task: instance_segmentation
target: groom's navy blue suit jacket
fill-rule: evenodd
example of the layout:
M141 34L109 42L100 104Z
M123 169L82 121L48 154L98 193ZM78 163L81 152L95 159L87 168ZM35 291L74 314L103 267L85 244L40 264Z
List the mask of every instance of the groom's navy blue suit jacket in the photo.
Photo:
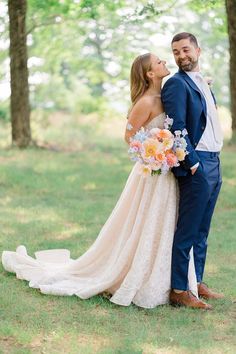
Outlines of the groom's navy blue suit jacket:
M173 118L173 124L171 130L173 132L177 130L181 130L186 129L188 133L185 137L187 144L187 150L189 153L183 162L181 162L179 167L173 168L173 172L177 177L186 175L191 167L200 161L195 149L206 127L206 119L207 113L206 102L200 90L186 73L180 70L179 72L167 80L162 90L162 100L165 112L170 118ZM213 97L215 101L214 95Z

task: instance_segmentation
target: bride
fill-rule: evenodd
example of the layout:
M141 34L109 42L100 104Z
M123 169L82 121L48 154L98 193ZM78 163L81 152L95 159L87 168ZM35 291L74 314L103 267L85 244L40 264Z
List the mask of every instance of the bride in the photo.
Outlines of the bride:
M139 164L135 163L122 193L116 205L95 241L87 251L77 259L71 259L69 250L49 250L39 251L35 253L36 258L29 257L24 246L19 246L15 252L4 251L2 255L2 264L6 271L16 273L17 278L29 281L29 286L40 289L43 294L64 295L76 295L82 299L87 299L95 295L105 293L110 293L110 301L116 304L127 306L132 303L145 308L153 308L161 304L165 304L169 302L170 281L171 251L177 215L177 185L173 175L170 171L165 175L155 175L144 178L139 173ZM156 55L148 53L139 56L134 60L131 70L131 93L132 107L129 113L125 134L126 142L143 126L148 130L156 127L163 128L165 116L162 105L160 92L163 78L169 74L164 61L160 60ZM192 292L197 295L197 286L193 261L191 256L189 271L189 287Z

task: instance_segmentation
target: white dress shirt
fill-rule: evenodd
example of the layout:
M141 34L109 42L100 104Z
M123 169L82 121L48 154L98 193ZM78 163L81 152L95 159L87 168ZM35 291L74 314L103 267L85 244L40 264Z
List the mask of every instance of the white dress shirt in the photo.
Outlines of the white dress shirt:
M218 113L215 104L212 94L208 85L202 76L199 72L185 72L192 80L196 85L202 93L206 101L207 110L207 114L206 127L196 148L196 150L201 151L219 152L222 148L223 144L223 136L219 121Z

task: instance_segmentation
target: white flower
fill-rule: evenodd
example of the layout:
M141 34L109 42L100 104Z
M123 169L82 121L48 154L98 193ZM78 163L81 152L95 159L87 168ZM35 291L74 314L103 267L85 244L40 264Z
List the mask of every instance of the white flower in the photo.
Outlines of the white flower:
M180 137L182 132L180 131L182 130L177 130L173 133L177 136L175 137Z
M156 162L150 165L150 166L153 171L157 171L160 170L162 165L161 162L155 161Z
M169 170L170 169L166 161L164 161L161 167L161 172L163 175L167 174L167 173Z
M144 164L140 165L139 171L139 175L140 174L144 177L152 176L151 175L152 170L150 165L142 165Z
M173 119L171 118L167 115L165 119L164 124L165 129L167 129L173 125Z
M150 131L150 135L152 136L156 136L159 132L161 129L157 128L152 128Z

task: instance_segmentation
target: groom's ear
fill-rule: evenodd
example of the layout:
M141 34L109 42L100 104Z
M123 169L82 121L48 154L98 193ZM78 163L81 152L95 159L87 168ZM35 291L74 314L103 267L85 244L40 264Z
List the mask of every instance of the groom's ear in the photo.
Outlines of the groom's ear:
M199 47L197 48L198 52L198 56L202 55L201 54L201 48Z

